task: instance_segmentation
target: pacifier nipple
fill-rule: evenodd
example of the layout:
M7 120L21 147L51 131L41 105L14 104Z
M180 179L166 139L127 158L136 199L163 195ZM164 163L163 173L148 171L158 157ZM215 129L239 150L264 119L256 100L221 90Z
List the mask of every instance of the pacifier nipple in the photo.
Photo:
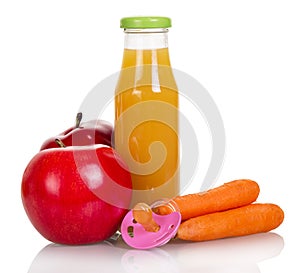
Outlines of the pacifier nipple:
M146 231L151 232L155 232L159 231L160 227L155 221L153 218L153 214L152 210L150 206L144 203L139 203L133 208L132 212L134 219L136 222L143 226Z
M150 206L144 203L138 203L124 218L121 226L121 230L122 236L125 242L129 245L135 248L140 249L147 249L162 245L166 243L176 235L179 226L181 221L181 215L172 202L164 200L159 200ZM170 209L170 214L164 215L159 215L153 212L155 208L160 206L168 206Z

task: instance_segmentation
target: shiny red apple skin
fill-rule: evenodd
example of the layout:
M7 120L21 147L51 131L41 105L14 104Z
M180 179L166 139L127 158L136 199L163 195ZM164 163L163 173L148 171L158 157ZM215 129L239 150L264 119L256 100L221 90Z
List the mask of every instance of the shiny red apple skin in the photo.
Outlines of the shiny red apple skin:
M40 150L43 150L51 148L55 148L59 147L55 140L60 139L65 146L84 146L98 144L102 144L112 146L113 126L109 122L102 120L91 120L93 121L82 122L79 127L74 126L68 129L56 136L48 139L41 146Z
M44 150L35 155L26 168L22 180L21 193L24 208L33 226L47 239L55 243L72 245L89 244L105 240L115 233L128 210L131 199L131 176L122 160L112 148L106 146L96 147L89 146L87 147L78 147L56 148Z

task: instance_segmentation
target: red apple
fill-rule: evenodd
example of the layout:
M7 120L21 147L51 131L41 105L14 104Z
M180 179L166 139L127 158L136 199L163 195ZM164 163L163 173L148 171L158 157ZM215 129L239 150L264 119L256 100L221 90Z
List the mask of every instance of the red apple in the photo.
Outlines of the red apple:
M105 240L114 234L117 230L130 205L131 197L131 176L124 163L111 147L100 145L89 146L58 148L44 150L35 155L26 168L23 175L21 191L23 204L26 212L34 227L47 239L55 243L68 244L87 244Z
M41 150L60 147L60 143L58 143L58 139L62 141L65 146L81 146L97 144L104 144L112 147L112 139L113 129L112 125L108 122L103 120L93 120L81 123L82 115L80 111L76 117L76 124L72 127L63 132L56 136L48 139L43 143L40 149Z

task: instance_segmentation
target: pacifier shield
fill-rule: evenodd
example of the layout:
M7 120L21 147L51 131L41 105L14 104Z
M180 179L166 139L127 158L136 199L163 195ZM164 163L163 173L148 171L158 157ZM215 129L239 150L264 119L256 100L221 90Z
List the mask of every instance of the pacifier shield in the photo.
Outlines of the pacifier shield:
M153 218L160 228L157 232L150 232L146 231L144 227L140 224L135 221L132 211L129 211L126 216L125 216L121 225L121 232L123 240L130 246L134 248L141 249L148 249L166 244L170 239L174 238L177 232L179 226L181 222L181 214L178 212L173 212L167 215L160 215L153 213Z

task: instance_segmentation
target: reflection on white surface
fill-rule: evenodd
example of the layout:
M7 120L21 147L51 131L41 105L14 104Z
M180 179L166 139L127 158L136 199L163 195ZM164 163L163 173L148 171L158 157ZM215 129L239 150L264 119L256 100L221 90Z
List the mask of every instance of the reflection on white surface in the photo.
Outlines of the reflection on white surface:
M194 243L175 240L162 247L149 250L136 250L128 247L122 240L112 243L107 241L98 244L85 246L66 246L51 244L42 249L35 258L30 267L28 273L50 273L79 272L90 273L94 272L117 273L125 272L128 273L145 273L149 272L162 273L194 272L217 273L234 273L238 272L249 273L260 273L257 263L278 255L284 247L284 241L280 235L273 233L264 233L249 236L204 242Z
M139 273L149 272L153 273L157 273L170 272L175 273L180 272L178 268L177 263L174 259L169 253L158 248L156 248L149 251L141 250L130 250L125 253L122 257L121 263L123 268L122 272Z

